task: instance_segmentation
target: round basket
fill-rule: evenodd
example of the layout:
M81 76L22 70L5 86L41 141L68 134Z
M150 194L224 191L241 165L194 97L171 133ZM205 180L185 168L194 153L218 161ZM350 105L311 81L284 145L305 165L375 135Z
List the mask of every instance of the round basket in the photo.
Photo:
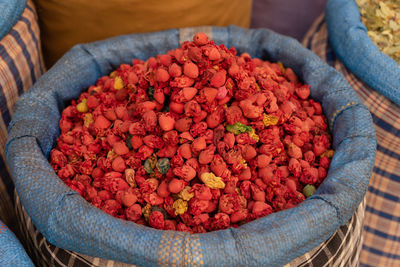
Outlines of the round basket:
M182 265L230 266L235 265L282 265L314 248L326 240L350 219L365 195L375 158L376 138L370 114L343 77L294 40L264 29L248 30L236 27L214 27L210 28L174 30L147 34L127 35L85 45L75 46L24 95L17 104L17 110L11 124L6 150L7 158L21 203L39 231L54 245L88 255L134 264L147 266ZM335 153L327 177L315 194L294 208L275 213L238 227L202 234L190 234L182 232L158 230L114 218L91 205L78 194L67 187L56 175L47 160L49 153L59 134L58 122L65 103L74 98L100 77L110 72L120 64L130 62L134 58L145 59L178 47L180 41L188 39L198 30L204 31L218 44L223 43L228 47L235 46L239 53L248 52L251 56L273 61L281 61L284 65L293 69L306 83L311 85L311 96L322 103L324 112L329 121Z

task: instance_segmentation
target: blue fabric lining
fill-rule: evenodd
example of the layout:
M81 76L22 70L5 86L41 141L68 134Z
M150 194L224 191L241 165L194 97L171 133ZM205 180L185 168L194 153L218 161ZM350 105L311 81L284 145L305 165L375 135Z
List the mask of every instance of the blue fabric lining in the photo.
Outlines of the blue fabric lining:
M8 34L11 29L17 22L21 16L26 6L27 2L27 0L0 0L0 11L1 9L0 16L0 41L7 34Z
M388 56L380 52L379 48L370 39L367 34L367 29L361 22L359 10L354 0L329 0L326 6L326 20L329 36L329 40L337 56L351 72L372 88L386 97L399 106L400 104L400 68L398 64Z

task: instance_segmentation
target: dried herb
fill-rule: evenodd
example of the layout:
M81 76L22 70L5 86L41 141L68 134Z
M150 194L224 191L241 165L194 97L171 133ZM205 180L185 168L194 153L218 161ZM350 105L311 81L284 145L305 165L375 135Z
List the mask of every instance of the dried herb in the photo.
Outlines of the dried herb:
M368 30L368 35L371 39L379 48L382 52L389 56L399 64L400 64L400 1L396 0L356 0L357 3L360 9L361 19Z

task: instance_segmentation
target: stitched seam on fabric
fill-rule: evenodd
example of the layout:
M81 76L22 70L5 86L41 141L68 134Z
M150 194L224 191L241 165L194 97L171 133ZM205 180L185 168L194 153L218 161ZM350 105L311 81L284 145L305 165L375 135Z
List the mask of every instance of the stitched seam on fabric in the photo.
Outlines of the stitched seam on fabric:
M319 196L311 196L310 199L317 199L321 200L325 202L331 207L335 209L336 213L336 214L338 221L339 225L341 223L340 212L339 210L334 204L327 200Z
M359 106L365 108L367 110L368 110L362 103L358 103L354 101L349 103L348 103L345 105L344 105L339 109L335 111L332 115L331 121L330 122L330 126L332 130L333 128L337 118L345 111L353 107L355 107Z

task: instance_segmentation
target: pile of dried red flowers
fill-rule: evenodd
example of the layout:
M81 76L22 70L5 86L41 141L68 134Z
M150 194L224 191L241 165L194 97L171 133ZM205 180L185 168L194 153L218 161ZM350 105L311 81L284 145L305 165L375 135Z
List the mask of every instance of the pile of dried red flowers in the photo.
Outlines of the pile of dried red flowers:
M276 211L294 207L312 193L326 176L332 154L330 137L320 103L309 99L310 91L309 86L301 84L292 70L279 63L272 63L249 57L247 53L237 56L235 48L227 49L224 45L216 46L203 32L194 35L194 42L184 42L181 47L145 61L134 59L133 65L123 64L115 71L99 80L63 111L60 123L61 134L50 156L50 163L60 178L70 187L95 206L113 216L160 229L185 231L198 233L238 226Z

